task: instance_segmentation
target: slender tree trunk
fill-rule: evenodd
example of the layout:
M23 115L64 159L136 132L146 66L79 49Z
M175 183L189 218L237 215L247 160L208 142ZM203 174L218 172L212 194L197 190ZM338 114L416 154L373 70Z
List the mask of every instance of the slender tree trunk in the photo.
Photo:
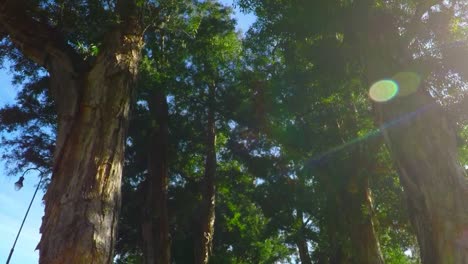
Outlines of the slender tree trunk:
M385 139L399 172L401 182L404 188L409 210L409 215L417 236L420 248L422 263L427 264L437 263L452 264L468 263L468 208L465 203L468 198L467 191L466 176L458 160L458 156L455 127L449 122L443 109L427 94L420 89L419 92L409 96L396 98L390 102L384 105L377 106L380 122L384 127Z
M357 179L352 176L344 190L337 191L332 191L333 194L327 198L335 201L329 201L328 206L334 206L328 209L331 213L327 216L333 218L328 220L328 236L330 247L330 263L337 264L383 264L384 262L377 237L375 232L372 215L372 209L369 191L367 183L367 179Z
M215 185L216 163L216 156L215 143L216 139L215 118L215 86L211 85L209 88L208 98L207 123L207 133L206 152L205 169L203 183L203 190L200 211L199 229L195 239L195 264L207 264L212 252L212 245L214 233L215 213Z
M343 217L349 220L348 231L350 235L350 239L352 252L351 263L362 264L383 264L384 262L377 237L374 228L372 207L370 193L368 183L368 177L356 174L353 174L349 180L348 187L343 196L343 209L346 213Z
M308 251L307 242L303 237L296 242L298 248L301 264L312 264L310 256Z
M153 191L149 178L142 183L144 185L142 189L144 193L144 202L142 210L142 216L143 218L141 223L143 258L144 263L156 263L157 256L156 235L154 229L153 229L155 224L153 220L152 211L155 207L154 189Z
M304 229L303 212L300 210L298 210L297 217L301 227L300 228L298 236L296 242L296 244L298 248L301 264L312 264L311 258L310 257L308 248L307 241L304 235Z
M369 143L369 148L362 146L355 146L357 150L352 152L347 161L339 165L343 167L342 173L347 171L348 175L336 175L334 180L332 172L328 173L329 168L323 168L322 174L321 178L327 189L327 212L326 216L327 220L326 227L328 231L328 237L330 248L329 255L330 263L335 264L383 264L384 261L374 227L372 207L368 179L368 171L372 162L373 151L376 147L373 143Z
M168 106L165 94L161 91L157 91L153 97L148 101L150 110L156 121L150 141L150 148L148 154L148 167L149 175L145 182L146 185L145 196L144 217L142 226L145 264L170 264L170 247L171 243L170 238L167 201L168 199L168 153L169 131L168 121L169 117L168 110Z

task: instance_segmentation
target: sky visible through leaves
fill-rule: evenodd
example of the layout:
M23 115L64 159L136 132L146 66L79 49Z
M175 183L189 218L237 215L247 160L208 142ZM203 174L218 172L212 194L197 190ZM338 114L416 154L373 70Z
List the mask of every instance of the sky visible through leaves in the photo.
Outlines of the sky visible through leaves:
M25 177L24 187L19 191L14 191L14 184L18 179L20 175L7 175L4 162L0 161L0 255L0 261L6 261L25 213L33 195L35 189L39 180L35 172L28 173ZM41 220L44 213L43 210L42 197L44 193L40 191L37 195L32 206L17 243L10 264L16 264L37 263L39 257L38 253L35 249L40 239L39 229L41 224ZM4 65L0 70L0 107L13 102L16 94L16 89L11 83L11 76L8 65ZM254 14L242 14L236 7L235 14L237 21L237 28L245 33L249 27L255 20ZM232 0L221 0L220 2L225 5L232 6Z

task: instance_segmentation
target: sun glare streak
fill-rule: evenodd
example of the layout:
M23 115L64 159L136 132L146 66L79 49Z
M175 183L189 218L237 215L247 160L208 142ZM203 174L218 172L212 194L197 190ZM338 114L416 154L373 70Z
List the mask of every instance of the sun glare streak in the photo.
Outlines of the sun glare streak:
M371 86L369 90L369 97L373 100L380 103L386 102L398 96L407 96L416 92L420 86L421 82L421 79L419 75L413 72L400 72L395 74L392 79L387 79L378 81ZM415 111L406 114L387 122L377 129L375 129L362 136L352 139L341 145L335 147L310 159L306 164L309 166L317 162L321 162L325 157L342 150L357 143L376 136L380 135L382 131L396 125L405 123L417 115L428 110L434 104L430 104L420 108Z
M318 154L311 158L305 163L305 167L309 167L326 162L326 158L335 153L351 146L362 141L378 136L380 136L382 131L389 128L407 123L413 118L420 114L424 113L436 105L438 103L432 103L423 106L412 112L407 113L387 122L380 126L380 128L372 130L364 135L350 140L341 145L335 147L325 152Z

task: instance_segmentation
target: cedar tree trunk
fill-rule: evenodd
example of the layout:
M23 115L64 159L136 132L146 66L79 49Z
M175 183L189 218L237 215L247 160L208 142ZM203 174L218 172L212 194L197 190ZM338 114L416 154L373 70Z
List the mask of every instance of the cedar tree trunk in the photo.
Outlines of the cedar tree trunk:
M312 264L310 256L308 251L307 242L303 237L296 242L298 248L301 264Z
M211 85L209 88L208 98L207 129L206 155L204 176L202 190L202 199L200 208L199 229L195 237L195 246L194 248L195 264L207 264L212 252L212 245L214 232L215 214L215 185L216 163L216 156L215 143L216 139L215 120L215 86Z
M347 190L344 191L342 204L344 212L343 218L347 219L348 223L348 231L350 235L350 239L352 252L352 263L367 264L383 264L384 262L377 237L375 232L373 220L373 212L367 175L361 175L355 174L350 177Z
M328 166L320 177L321 181L325 184L327 190L326 219L324 224L327 230L329 245L329 262L333 264L383 264L384 262L374 227L372 207L368 179L368 171L373 160L368 152L373 153L375 146L373 145L368 148L361 146L355 151L351 152L348 160L339 165L341 167L340 173L347 171L348 175L337 175L333 178L333 168ZM332 163L335 161L328 161Z
M464 171L459 162L455 127L449 121L444 111L431 96L421 90L409 96L396 98L387 104L376 106L382 125L394 124L383 129L387 145L391 151L394 161L399 172L400 180L404 188L409 210L410 219L415 230L420 248L422 263L427 264L457 264L468 263L468 208L465 203L468 200L466 178Z
M312 264L308 248L307 241L304 235L304 229L303 212L299 210L298 210L297 214L297 218L301 227L300 228L299 233L296 240L296 244L298 248L301 264Z
M150 141L150 148L148 154L148 169L149 175L145 182L145 204L143 208L144 212L142 227L142 232L145 264L170 264L170 247L171 243L170 239L167 200L168 190L168 152L169 130L168 121L169 117L168 112L168 106L165 94L161 91L157 91L154 96L147 101L151 112L155 118L156 123Z
M131 1L120 1L115 8L120 11L121 21L108 35L99 54L93 64L84 66L85 62L69 45L62 35L51 26L31 18L22 1L0 1L0 20L2 29L8 33L10 39L25 56L47 69L50 75L52 93L58 106L58 125L57 140L51 182L44 198L45 204L45 214L41 228L42 237L38 247L40 251L40 263L54 264L73 263L113 263L113 252L120 202L120 191L125 137L132 94L132 89L137 73L137 68L143 43L141 27L136 16L136 5Z
M383 264L384 262L374 227L372 213L372 209L369 190L367 182L367 178L360 179L354 183L355 178L353 175L345 189L340 190L335 197L336 201L327 204L330 206L336 207L327 209L335 212L328 216L336 219L329 219L329 239L331 247L330 263L337 264ZM344 240L349 239L349 246L345 246ZM333 197L328 198L333 200Z
M375 116L384 134L385 142L389 148L400 178L408 205L410 219L418 240L423 264L460 264L468 262L468 208L465 203L468 198L465 173L458 160L457 138L455 125L451 123L443 109L427 92L425 80L422 80L420 87L410 95L401 91L413 90L404 83L399 83L399 94L388 102L375 104ZM360 43L365 47L363 54L367 72L366 78L370 83L383 79L390 78L397 73L407 71L406 67L412 64L412 56L404 43L392 15L380 14L374 10L369 16L367 40ZM413 19L416 26L425 10L430 9L437 1L422 1L417 9L423 13L416 11ZM385 21L385 23L378 23L374 21ZM420 69L421 73L428 70ZM412 66L414 72L417 67Z

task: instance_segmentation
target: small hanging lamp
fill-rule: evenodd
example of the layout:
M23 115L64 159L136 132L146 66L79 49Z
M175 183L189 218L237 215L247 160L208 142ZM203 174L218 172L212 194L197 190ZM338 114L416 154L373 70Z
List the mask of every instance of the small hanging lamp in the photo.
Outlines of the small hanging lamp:
M23 187L23 184L24 178L22 175L16 183L15 181L14 187L15 185L15 190L18 191Z

